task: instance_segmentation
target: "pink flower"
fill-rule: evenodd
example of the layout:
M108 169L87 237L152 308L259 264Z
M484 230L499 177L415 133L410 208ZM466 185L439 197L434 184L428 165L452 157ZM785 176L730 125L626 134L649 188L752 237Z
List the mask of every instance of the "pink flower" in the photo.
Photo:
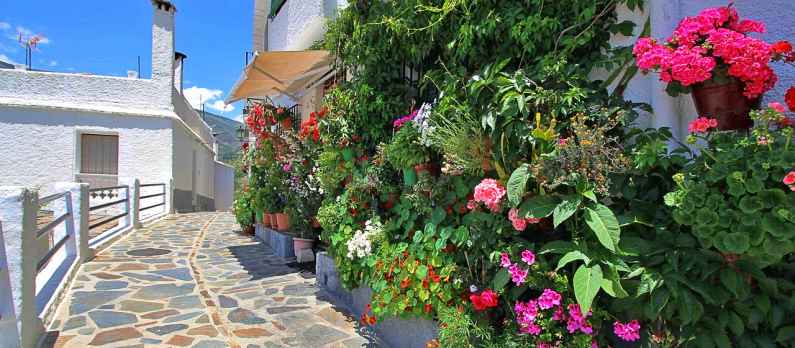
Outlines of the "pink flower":
M550 344L546 342L536 342L536 344L537 348L552 348L554 347Z
M506 268L510 267L512 264L509 254L505 252L501 253L501 261L500 263L501 267Z
M521 254L521 258L526 264L531 265L535 263L536 256L535 255L532 251L528 250L524 250Z
M475 187L474 196L475 201L484 203L493 213L500 210L499 206L507 191L494 179L487 178L482 180L480 184Z
M526 229L527 225L527 221L524 219L519 217L518 214L518 210L517 208L513 208L509 210L509 212L508 217L512 224L515 230L519 231L523 231Z
M615 335L625 341L636 341L640 339L639 331L641 327L637 320L633 320L626 324L616 321L613 326Z
M768 104L768 107L774 110L779 113L783 113L787 111L786 110L784 106L780 103L776 102L772 102Z
M528 274L528 270L520 267L518 264L514 264L509 267L509 272L511 275L512 281L518 286L524 284L526 280Z
M552 320L557 321L567 320L566 319L566 315L562 307L563 306L557 306L554 313L553 312Z
M718 124L716 119L713 119L704 117L700 117L689 123L688 128L689 133L703 133L701 134L707 133L710 128L715 128Z
M292 165L289 163L287 163L283 165L282 168L284 172L290 172L292 168Z
M752 32L761 33L766 33L766 27L764 23L752 20L743 20L735 25L731 26L731 29L743 33L748 33Z
M579 304L569 304L568 308L567 329L569 333L573 333L578 330L586 334L592 334L592 328L587 322L587 317L591 315L590 311L585 315L582 314Z
M526 219L527 223L532 224L536 224L540 222L542 220L537 218L531 217Z
M554 290L550 289L545 289L542 294L538 299L538 304L541 309L550 309L555 306L559 306L561 303L562 296Z
M536 302L531 300L525 303L521 302L516 302L514 309L516 316L516 320L521 333L536 335L540 334L541 329L535 322L538 315L538 307Z
M786 185L791 185L795 184L795 171L790 171L783 179L783 183Z
M475 210L477 206L476 207L476 202L473 200L469 200L466 205L467 209L471 210Z

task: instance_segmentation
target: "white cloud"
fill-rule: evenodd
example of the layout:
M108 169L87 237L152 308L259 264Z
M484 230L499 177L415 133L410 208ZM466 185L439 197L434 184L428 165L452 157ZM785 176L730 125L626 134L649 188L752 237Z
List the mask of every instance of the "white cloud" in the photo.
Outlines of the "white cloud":
M208 105L211 109L212 109L223 112L230 112L234 110L236 108L232 105L227 105L221 100L217 100Z
M187 88L183 90L183 94L192 106L197 109L201 108L202 103L209 108L224 113L233 111L236 108L232 105L225 105L223 100L219 99L223 96L223 91L215 89L210 89L194 86L193 87Z
M17 64L17 63L7 56L3 54L0 54L0 61L1 61L12 64Z
M11 28L11 25L9 23L5 22L0 22L0 30L7 30Z
M51 67L54 67L58 65L58 62L55 60L51 60L48 65Z

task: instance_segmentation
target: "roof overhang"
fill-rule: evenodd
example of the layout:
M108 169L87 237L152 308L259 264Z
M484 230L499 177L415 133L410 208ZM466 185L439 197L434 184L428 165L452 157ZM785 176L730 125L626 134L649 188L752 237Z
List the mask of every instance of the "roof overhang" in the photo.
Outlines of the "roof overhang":
M287 95L296 100L295 94L318 79L328 74L332 69L333 58L328 51L313 50L311 51L288 51L258 52L253 59L246 67L226 99L227 104L246 98L254 98L269 97L279 95Z

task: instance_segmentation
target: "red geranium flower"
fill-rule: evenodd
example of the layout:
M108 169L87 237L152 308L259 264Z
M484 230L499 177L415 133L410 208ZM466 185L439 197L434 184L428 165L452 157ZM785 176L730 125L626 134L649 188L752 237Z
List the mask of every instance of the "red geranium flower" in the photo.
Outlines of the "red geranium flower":
M489 308L492 308L497 306L499 299L499 295L498 295L490 289L487 289L479 295L474 293L469 296L469 298L473 305L476 311L483 311Z
M785 96L785 100L788 106L791 111L795 112L795 87L791 87L787 92Z
M774 53L779 54L783 54L790 53L793 49L793 48L790 42L786 41L781 41L774 43L771 48L773 52Z

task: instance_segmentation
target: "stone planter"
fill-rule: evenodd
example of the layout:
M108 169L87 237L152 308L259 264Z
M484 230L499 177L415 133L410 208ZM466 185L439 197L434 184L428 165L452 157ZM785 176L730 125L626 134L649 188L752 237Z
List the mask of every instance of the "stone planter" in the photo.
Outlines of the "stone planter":
M307 250L311 250L313 245L314 241L313 239L307 239L295 237L293 237L293 242L294 254L297 256L302 254L302 251Z
M411 348L425 348L428 341L438 337L438 322L424 319L379 318L378 323L373 327L379 340L392 347ZM322 251L316 254L316 277L318 286L329 292L335 303L347 307L357 318L363 313L366 305L371 303L372 290L366 287L357 288L350 291L342 288L333 258Z
M277 256L284 258L290 258L295 257L293 237L291 235L277 231L259 224L257 224L256 237L262 241L274 251Z

